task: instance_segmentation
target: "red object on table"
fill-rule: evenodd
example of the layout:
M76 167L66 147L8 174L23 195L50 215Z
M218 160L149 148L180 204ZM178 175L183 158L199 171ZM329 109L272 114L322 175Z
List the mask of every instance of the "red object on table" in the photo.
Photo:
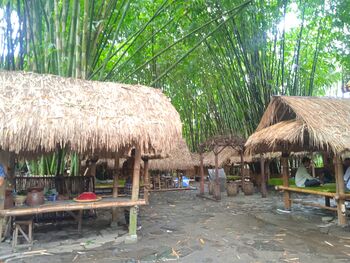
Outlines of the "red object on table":
M91 192L83 192L83 193L79 195L76 199L79 200L92 200L97 199L97 195L95 193Z

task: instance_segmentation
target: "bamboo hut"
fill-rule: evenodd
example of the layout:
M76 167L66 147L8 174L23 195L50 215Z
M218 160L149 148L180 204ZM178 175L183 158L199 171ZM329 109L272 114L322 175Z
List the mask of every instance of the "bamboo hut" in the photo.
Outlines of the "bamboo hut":
M284 187L288 187L288 156L290 152L305 151L329 151L334 157L334 162L336 174L336 180L337 190L336 194L338 218L340 224L346 224L344 199L345 200L342 162L341 161L341 154L350 150L350 99L307 97L298 97L274 96L267 108L257 128L256 132L249 137L245 145L247 153L254 154L269 152L282 152L282 163L283 169ZM284 191L285 208L290 208L291 203L289 191Z
M194 162L192 159L191 154L186 143L184 139L180 139L177 143L175 148L170 152L168 157L156 160L149 160L149 170L152 171L153 185L155 191L157 185L159 190L165 191L168 190L182 189L182 173L188 176L193 173L194 167ZM173 175L176 175L178 182L178 186L174 189L173 179ZM169 172L173 174L162 178L161 173L163 172Z
M12 171L13 167L9 167L10 156L29 156L50 153L60 148L86 155L110 156L117 159L116 164L118 168L119 157L128 152L131 148L135 148L135 162L133 176L132 200L119 200L114 192L113 199L109 201L77 206L77 204L59 205L52 207L26 208L4 209L4 201L5 186L0 188L0 217L22 214L34 214L38 212L75 210L103 207L131 206L129 236L136 238L136 205L146 204L146 200L139 200L139 175L141 156L167 155L181 136L182 127L179 114L160 90L139 85L130 85L108 82L89 81L50 75L42 75L34 73L0 71L0 92L1 96L0 105L0 126L1 130L0 139L0 161L7 172ZM148 159L144 158L144 165L148 166ZM117 182L117 174L113 180ZM116 182L113 189L117 189Z

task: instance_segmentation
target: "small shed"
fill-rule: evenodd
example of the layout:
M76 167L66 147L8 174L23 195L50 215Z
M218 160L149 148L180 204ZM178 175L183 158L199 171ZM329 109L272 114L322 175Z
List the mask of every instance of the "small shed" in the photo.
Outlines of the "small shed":
M79 204L79 210L104 207L131 206L130 226L130 233L131 237L136 237L136 205L147 204L146 200L139 200L139 171L141 156L145 157L145 166L148 161L147 156L167 155L176 146L176 142L181 138L182 126L179 115L168 99L160 90L140 85L131 85L108 82L89 81L50 75L22 72L0 71L0 78L0 149L0 161L9 175L13 170L10 163L11 156L30 156L51 153L59 148L85 155L94 155L112 157L117 159L135 148L135 162L134 166L132 195L131 200L118 199L117 195L113 194L114 199L104 202ZM76 204L62 205L49 208L45 207L29 208L4 209L5 183L0 189L0 217L23 214L33 214L42 212L64 210L76 210ZM116 182L113 188L117 189Z

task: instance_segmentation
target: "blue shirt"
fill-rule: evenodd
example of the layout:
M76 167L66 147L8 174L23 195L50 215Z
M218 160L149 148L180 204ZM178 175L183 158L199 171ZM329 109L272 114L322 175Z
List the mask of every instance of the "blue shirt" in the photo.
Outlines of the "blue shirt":
M0 177L6 177L5 171L3 166L0 164Z

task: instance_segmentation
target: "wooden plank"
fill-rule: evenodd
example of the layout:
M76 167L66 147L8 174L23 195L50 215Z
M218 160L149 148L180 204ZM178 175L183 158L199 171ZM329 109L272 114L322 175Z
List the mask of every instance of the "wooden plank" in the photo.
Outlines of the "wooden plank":
M83 203L76 202L72 201L64 201L50 202L50 204L44 204L40 206L34 207L17 207L9 209L0 210L0 216L4 217L5 216L11 216L30 215L43 213L50 212L57 212L68 211L83 210L96 209L118 207L128 207L138 205L146 205L145 199L142 199L135 201L125 198L117 198L119 199L108 198L107 200L103 200L95 202Z

